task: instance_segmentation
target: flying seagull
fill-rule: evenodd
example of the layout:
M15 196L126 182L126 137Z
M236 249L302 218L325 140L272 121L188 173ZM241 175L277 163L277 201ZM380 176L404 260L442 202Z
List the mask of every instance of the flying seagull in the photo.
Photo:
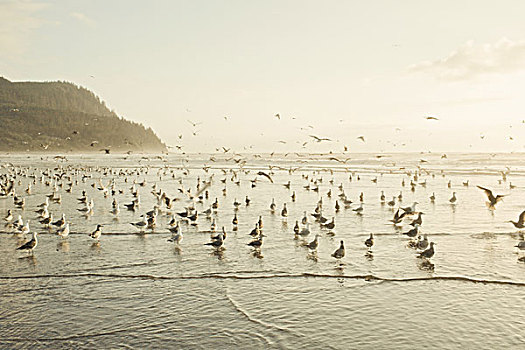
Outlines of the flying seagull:
M525 228L525 211L523 211L519 216L518 220L517 222L511 221L513 220L509 221L517 228L520 229Z
M195 127L201 124L203 123L201 122L194 122L190 120L186 120L194 127Z
M363 142L365 142L365 140L364 136L360 136L356 138L359 139Z
M490 207L494 207L497 203L503 199L505 195L500 195L494 196L491 190L488 189L478 185L477 187L485 192L489 201L489 205Z
M426 120L440 120L436 117L430 116L425 117Z
M314 135L308 135L311 137L316 141L318 142L327 141L332 141L331 139L327 138L321 138Z

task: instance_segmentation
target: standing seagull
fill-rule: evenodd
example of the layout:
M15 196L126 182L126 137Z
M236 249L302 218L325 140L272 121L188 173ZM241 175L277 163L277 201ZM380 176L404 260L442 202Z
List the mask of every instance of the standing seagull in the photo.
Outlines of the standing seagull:
M178 244L182 241L183 237L182 230L181 230L179 225L177 224L178 229L177 231L172 233L172 235L168 240L169 242L173 242L177 244Z
M8 223L12 221L13 219L13 217L11 209L9 209L6 216L4 217L4 221L8 222Z
M33 249L36 248L36 247L38 243L37 236L37 232L33 232L32 237L32 239L16 249L19 250L26 250L33 254Z
M344 242L342 239L340 242L340 247L331 254L331 256L337 259L340 259L344 257L345 255L345 251Z
M435 243L434 242L430 242L430 247L422 252L420 253L419 257L429 259L434 255L434 247Z
M98 224L95 230L90 235L90 237L98 241L101 235L102 234L101 229L103 225L99 224Z
M318 242L319 236L320 235L316 234L314 240L308 243L305 243L304 246L309 248L311 250L316 250L318 246Z
M58 235L63 238L65 238L69 235L70 231L69 223L66 223L65 225L57 230L57 235Z
M365 246L367 246L369 250L370 250L374 243L374 240L373 235L374 234L370 233L370 237L366 240L365 241Z

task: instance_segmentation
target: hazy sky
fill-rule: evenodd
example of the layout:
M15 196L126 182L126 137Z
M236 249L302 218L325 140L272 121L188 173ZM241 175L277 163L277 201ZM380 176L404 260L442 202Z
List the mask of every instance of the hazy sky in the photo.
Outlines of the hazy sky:
M221 145L240 151L250 146L252 151L342 151L344 144L352 151L524 151L525 111L525 1L285 1L281 0L197 1L12 1L0 0L0 75L12 80L67 80L91 89L122 117L149 125L169 145L183 144L187 151L211 151ZM311 134L335 140L321 143L312 142ZM194 128L187 119L203 123ZM436 116L439 120L425 120L425 116ZM361 135L365 136L366 143L356 139Z

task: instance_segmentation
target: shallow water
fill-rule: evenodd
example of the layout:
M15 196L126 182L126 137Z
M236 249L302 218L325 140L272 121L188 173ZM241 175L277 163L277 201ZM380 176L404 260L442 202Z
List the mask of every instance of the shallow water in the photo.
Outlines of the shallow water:
M31 228L41 233L33 256L14 250L27 239L5 227L0 237L0 347L5 348L235 348L259 347L278 348L379 348L410 349L421 345L437 348L479 348L484 349L524 347L524 313L519 305L523 299L525 264L517 259L523 256L514 246L523 238L508 220L515 220L524 209L525 165L520 154L450 154L446 160L435 154L392 154L382 158L354 153L346 164L328 159L333 156L345 159L346 155L313 156L292 154L257 157L246 156L245 173L226 155L211 155L170 156L162 160L140 156L68 156L67 163L39 156L3 156L2 161L29 168L29 173L59 166L90 166L92 178L73 177L79 181L70 194L62 191L62 203L49 205L56 219L64 212L71 223L72 234L64 241L38 224L35 209L53 189L37 181L27 198L25 210L14 211L31 221ZM172 212L180 212L188 203L179 191L179 179L194 192L198 177L206 180L213 174L209 200L195 204L202 212L218 197L220 207L215 217L219 226L225 226L228 234L223 251L204 246L209 240L210 221L202 214L196 227L183 225L184 238L179 247L167 241L169 214L160 214L155 231L142 235L129 223L139 221L139 216L152 208L156 200L150 192L154 183L171 197L180 197ZM417 209L424 212L422 229L436 245L436 254L429 262L418 258L415 250L407 246L408 239L400 233L409 230L409 219L398 229L389 223L394 211L378 199L382 189L389 200L403 191L403 207L419 201ZM322 196L324 217L335 217L334 237L310 218L312 232L305 241L320 233L318 253L309 253L293 235L293 226L306 212L311 213ZM100 178L105 186L112 177L124 194L115 195L122 208L117 220L109 213L112 199L90 185ZM360 217L350 209L333 210L340 183L348 197L358 204L361 191L364 195L364 212ZM263 216L265 240L260 252L248 247L249 234L259 215ZM133 179L147 184L138 187L141 197L140 210L131 213L121 206L132 199L129 188ZM95 202L94 216L82 217L76 209L82 207L76 200L84 188ZM486 207L484 193L475 186L479 184L506 196L493 211ZM99 167L128 171L147 168L149 172L126 177L103 172ZM417 183L428 182L411 192L407 172L419 168L423 169ZM255 188L250 185L258 170L268 171L268 164L274 165L273 184L260 175ZM232 231L233 200L243 202L238 211L239 231ZM344 239L347 254L340 263L330 256ZM88 236L99 222L105 224L99 245ZM0 218L14 205L11 197L0 200ZM241 181L240 186L235 185L221 169L235 169ZM20 177L17 192L21 197L32 178ZM323 179L318 192L303 188L313 179ZM376 243L369 254L363 242L373 232ZM285 201L290 214L285 221L278 215ZM268 207L274 197L278 211L272 215ZM447 202L454 190L457 194L457 205ZM511 169L506 181L500 181L507 166ZM436 196L435 205L427 199L434 191ZM243 205L246 194L252 199L249 206ZM212 166L207 174L201 169L204 164ZM292 190L296 192L297 202L290 201ZM282 185L291 180L291 191ZM289 174L288 168L300 168ZM331 188L332 199L326 195Z

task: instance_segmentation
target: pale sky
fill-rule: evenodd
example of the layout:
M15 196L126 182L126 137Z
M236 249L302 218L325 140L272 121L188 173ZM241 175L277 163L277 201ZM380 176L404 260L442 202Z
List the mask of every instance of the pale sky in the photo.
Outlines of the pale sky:
M341 151L346 144L351 152L452 151L494 152L499 151L525 151L525 97L525 1L285 1L281 0L183 1L12 1L0 0L0 75L12 81L70 81L94 91L120 116L150 126L169 145L183 145L187 152L209 152L220 146L232 147L236 151ZM309 135L330 138L331 142L315 143ZM187 120L203 123L194 128ZM366 143L356 139L363 134ZM440 120L425 120L428 115Z

